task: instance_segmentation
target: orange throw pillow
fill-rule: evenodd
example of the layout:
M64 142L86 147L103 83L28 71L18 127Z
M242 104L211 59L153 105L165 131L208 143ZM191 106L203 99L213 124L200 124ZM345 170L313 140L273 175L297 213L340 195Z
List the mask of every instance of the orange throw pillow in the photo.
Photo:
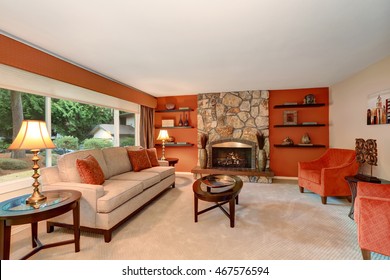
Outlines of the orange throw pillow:
M152 167L156 166L160 166L159 161L158 163L157 152L155 148L149 148L148 150L147 148L147 153L152 166Z
M151 168L152 166L150 161L146 150L144 149L140 150L134 151L129 151L128 149L128 155L132 166L134 171L140 171L147 168Z
M104 174L97 160L91 155L90 155L83 159L77 159L76 162L77 169L81 178L81 181L84 183L98 185L104 184L105 180Z

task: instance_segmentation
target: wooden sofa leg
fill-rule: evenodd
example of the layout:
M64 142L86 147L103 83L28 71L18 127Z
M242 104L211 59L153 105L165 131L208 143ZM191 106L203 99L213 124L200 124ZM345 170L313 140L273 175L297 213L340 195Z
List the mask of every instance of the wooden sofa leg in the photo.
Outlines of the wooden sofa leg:
M299 189L300 193L303 193L304 192L304 188L300 186L299 185Z
M322 205L323 204L327 204L327 197L325 196L321 196Z
M363 260L371 260L371 251L365 249L361 249Z
M174 188L175 188L175 182L174 182L171 187Z
M106 243L109 243L111 241L112 235L111 231L110 230L106 230L105 232L104 230L104 239Z

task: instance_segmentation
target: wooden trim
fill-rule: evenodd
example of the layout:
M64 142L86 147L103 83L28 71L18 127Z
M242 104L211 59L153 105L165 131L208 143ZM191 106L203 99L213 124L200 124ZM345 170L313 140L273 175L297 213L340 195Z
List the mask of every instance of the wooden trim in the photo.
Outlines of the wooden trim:
M123 85L70 63L42 51L0 34L0 63L30 72L87 89L142 105L152 108L157 108L157 99L146 93L132 87Z

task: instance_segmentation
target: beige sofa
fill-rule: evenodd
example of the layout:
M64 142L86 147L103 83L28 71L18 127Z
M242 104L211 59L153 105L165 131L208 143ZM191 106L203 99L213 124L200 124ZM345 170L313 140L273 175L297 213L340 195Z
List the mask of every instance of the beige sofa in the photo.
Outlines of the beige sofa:
M166 161L158 163L165 166L156 166L135 172L132 167L128 152L129 149L140 149L140 147L115 147L109 148L77 151L63 155L58 159L57 166L44 168L41 169L42 190L72 189L80 191L82 194L80 205L80 216L81 230L86 230L103 234L105 242L111 242L112 232L130 217L150 202L168 188L175 186L175 168L168 165ZM91 154L98 162L104 174L104 183L100 185L82 183L76 164L76 159L84 159ZM70 227L73 221L71 213L67 213L48 221L47 226L48 232L53 231L55 226Z

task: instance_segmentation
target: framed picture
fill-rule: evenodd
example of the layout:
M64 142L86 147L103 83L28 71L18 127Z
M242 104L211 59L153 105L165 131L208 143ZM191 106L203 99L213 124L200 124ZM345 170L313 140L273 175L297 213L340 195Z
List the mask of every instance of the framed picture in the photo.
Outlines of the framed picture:
M162 120L162 127L174 127L174 120L172 119L168 119L166 120Z
M371 94L368 96L367 117L367 125L390 124L390 89L389 89Z
M283 122L284 125L297 125L297 111L284 111L284 115Z

